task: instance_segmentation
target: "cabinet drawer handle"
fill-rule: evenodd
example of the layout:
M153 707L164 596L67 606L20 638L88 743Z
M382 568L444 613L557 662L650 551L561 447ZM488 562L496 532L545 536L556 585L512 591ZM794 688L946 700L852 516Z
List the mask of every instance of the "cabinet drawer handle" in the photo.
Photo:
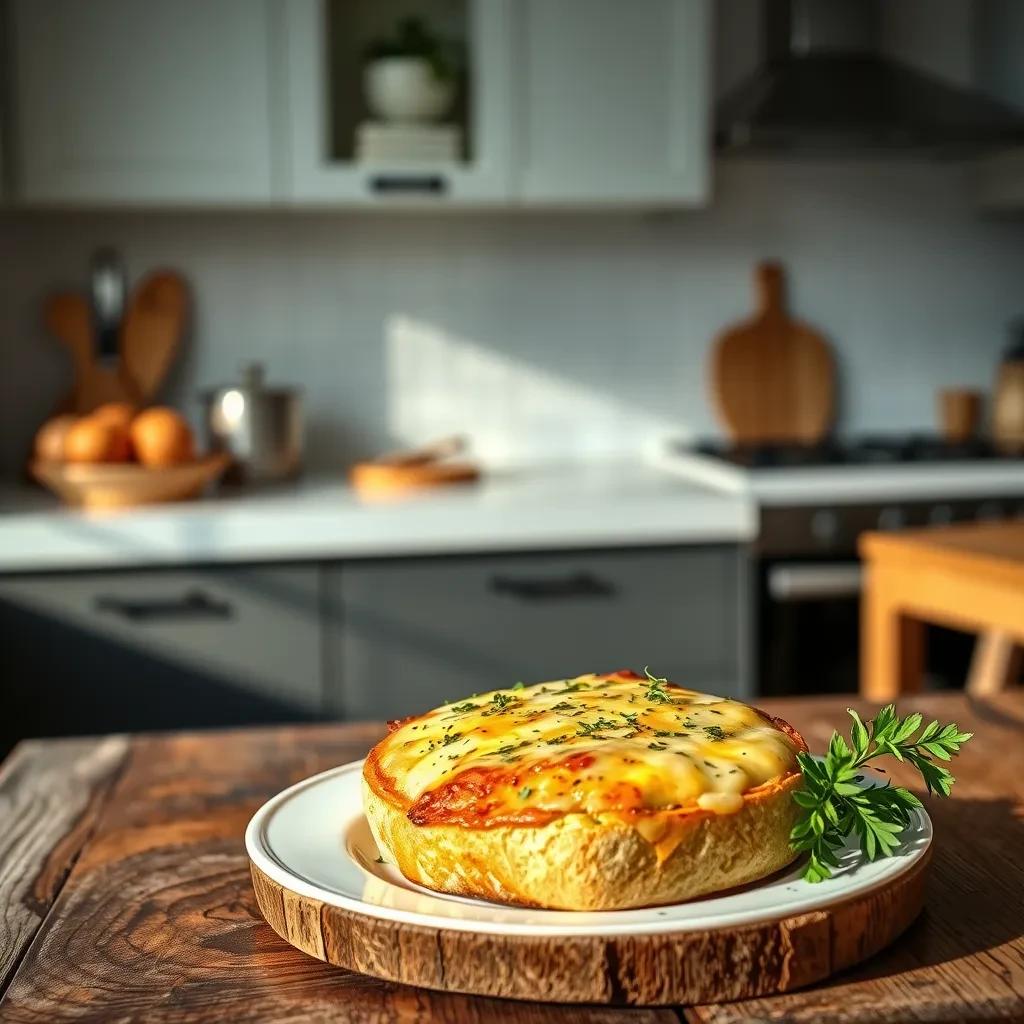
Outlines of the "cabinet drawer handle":
M490 579L490 589L496 593L513 597L526 601L539 601L582 598L600 598L613 596L616 588L610 583L599 578L587 571L561 577L543 578L521 578L497 575Z
M200 589L192 589L176 598L124 598L113 595L98 595L95 600L96 611L114 614L132 622L149 622L167 619L228 619L234 617L231 604L213 597Z
M410 194L441 195L447 192L448 184L446 179L440 175L432 174L410 175L389 174L373 176L369 181L370 190L378 194Z

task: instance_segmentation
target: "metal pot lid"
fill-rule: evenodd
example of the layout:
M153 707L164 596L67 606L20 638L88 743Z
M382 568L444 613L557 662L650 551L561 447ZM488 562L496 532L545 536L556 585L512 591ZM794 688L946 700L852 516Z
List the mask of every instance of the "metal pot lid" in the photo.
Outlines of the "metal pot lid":
M301 389L291 386L267 387L265 383L265 369L263 363L253 362L242 367L241 382L222 385L203 392L202 397L209 401L215 401L227 393L235 392L247 397L265 396L270 397L296 397L301 394Z

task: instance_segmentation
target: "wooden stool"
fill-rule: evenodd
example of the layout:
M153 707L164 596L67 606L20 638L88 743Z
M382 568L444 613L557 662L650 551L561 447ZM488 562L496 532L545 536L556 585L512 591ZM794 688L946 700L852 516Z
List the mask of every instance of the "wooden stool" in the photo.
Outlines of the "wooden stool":
M924 623L935 623L979 634L966 688L973 694L993 694L1017 679L1020 667L1020 646L1024 644L1024 522L961 525L895 533L865 533L858 544L865 566L865 584L862 598L860 692L866 698L885 702L922 687L924 657Z

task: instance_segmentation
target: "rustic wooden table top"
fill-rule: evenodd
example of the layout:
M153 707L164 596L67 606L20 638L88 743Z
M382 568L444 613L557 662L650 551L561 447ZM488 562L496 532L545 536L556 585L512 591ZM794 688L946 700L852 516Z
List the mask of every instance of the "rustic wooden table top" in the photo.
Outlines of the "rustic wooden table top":
M1015 520L1005 522L967 523L948 526L885 532L870 532L862 535L859 544L861 554L867 558L942 565L956 570L996 576L1018 583L1024 578L1024 522Z
M516 1003L407 988L348 973L308 958L280 940L258 915L243 845L244 826L260 804L282 788L312 773L361 756L383 731L373 724L247 730L230 732L24 742L0 770L0 1022L118 1021L163 1022L289 1021L514 1022L582 1024L773 1021L811 1022L1024 1020L1024 695L1014 692L971 704L961 695L907 697L900 706L959 723L978 734L957 763L954 799L929 803L937 835L925 913L892 948L856 969L805 991L734 1004L656 1009L626 1009ZM762 702L801 729L813 749L823 749L834 727L846 727L845 698Z

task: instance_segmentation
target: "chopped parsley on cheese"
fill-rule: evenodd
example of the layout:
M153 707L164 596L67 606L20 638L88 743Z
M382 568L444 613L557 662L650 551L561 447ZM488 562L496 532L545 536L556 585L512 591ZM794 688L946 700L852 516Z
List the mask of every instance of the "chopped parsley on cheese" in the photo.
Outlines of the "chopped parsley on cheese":
M741 809L745 792L797 770L797 742L763 715L743 703L685 689L658 679L622 672L498 690L438 708L399 725L378 749L376 769L416 823L451 822L479 828L502 824L541 824L570 812L631 817L680 808L697 808L726 815Z

